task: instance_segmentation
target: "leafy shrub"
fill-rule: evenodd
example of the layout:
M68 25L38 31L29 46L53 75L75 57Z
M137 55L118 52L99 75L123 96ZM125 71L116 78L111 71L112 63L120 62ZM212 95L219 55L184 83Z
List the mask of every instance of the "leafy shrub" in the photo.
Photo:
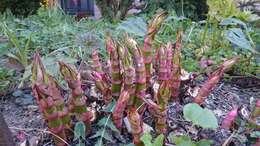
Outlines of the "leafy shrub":
M14 79L15 81L14 77L15 73L13 70L8 70L4 68L0 68L0 96L4 95L8 93L11 88L12 90L13 83L14 85Z
M3 12L7 10L5 9L9 9L11 10L13 14L23 16L29 16L27 15L32 14L36 12L36 11L40 6L40 0L1 0L0 3L0 12Z
M178 16L182 16L183 15L192 19L204 19L207 13L208 9L208 7L206 3L206 0L146 0L147 4L147 6L144 12L153 13L158 9L161 8L165 10L170 11L174 10L177 12Z
M102 0L96 0L96 3L97 5L100 9L101 13L103 17L107 18L112 21L123 19L124 19L127 13L130 8L130 7L134 1L135 0L126 0L118 1L110 0L106 1Z

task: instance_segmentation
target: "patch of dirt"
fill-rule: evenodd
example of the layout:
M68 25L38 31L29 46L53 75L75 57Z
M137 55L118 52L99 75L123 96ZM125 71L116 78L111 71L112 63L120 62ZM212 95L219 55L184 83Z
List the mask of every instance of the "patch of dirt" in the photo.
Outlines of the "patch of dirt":
M19 105L14 101L18 98L24 98L22 97L16 97L9 95L2 99L0 103L0 109L2 112L8 125L12 132L16 142L19 143L19 137L23 132L28 140L36 137L39 141L38 145L42 145L46 146L53 145L50 134L45 131L47 131L47 127L37 106L34 99L33 104L27 105ZM260 97L260 91L259 82L252 81L248 80L244 80L243 85L247 85L244 82L250 83L250 87L242 87L234 83L241 83L239 82L223 82L217 85L216 87L209 97L208 97L204 106L214 112L218 120L219 126L227 113L227 112L231 110L236 104L246 109L250 109L250 101ZM231 131L220 128L213 130L202 129L196 126L192 126L190 122L185 121L182 114L182 110L184 105L191 101L191 97L186 97L182 103L172 102L169 104L168 115L168 119L169 133L172 132L176 135L182 135L187 134L192 137L193 140L199 140L203 138L210 139L214 141L214 146L218 146L222 145L227 138L231 135ZM106 143L106 145L117 146L119 142L122 143L130 143L131 136L124 130L124 134L120 136L121 135L116 135L109 132L113 137L115 143ZM230 145L239 146L251 146L247 143L242 144L242 141L240 137L234 137ZM147 111L144 116L144 120L147 124L152 125L153 119ZM95 145L93 139L87 138L87 145ZM98 128L95 124L96 122L93 125L93 130L90 135L94 135ZM254 82L255 86L252 86Z

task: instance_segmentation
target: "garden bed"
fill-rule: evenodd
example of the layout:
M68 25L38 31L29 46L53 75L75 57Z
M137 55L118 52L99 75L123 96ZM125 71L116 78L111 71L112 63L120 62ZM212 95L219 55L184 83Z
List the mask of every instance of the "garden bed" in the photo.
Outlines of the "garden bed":
M30 89L26 89L22 90L17 90L10 94L2 98L0 106L6 121L13 134L14 139L18 144L24 135L28 140L33 141L38 140L39 144L44 146L53 145L50 134L37 106L34 98L32 98ZM233 81L224 82L224 81L218 84L212 93L207 99L204 106L213 111L217 118L220 125L227 112L231 110L234 105L240 105L245 113L240 113L243 118L250 107L250 101L260 97L260 81L254 78L241 77ZM183 103L171 102L168 107L168 133L172 132L176 135L189 135L194 140L206 139L213 140L215 146L220 146L225 142L232 133L228 130L220 128L213 130L202 129L191 125L192 124L184 120L182 113L183 106L192 99L189 97L184 97ZM113 134L113 143L109 142L105 145L112 145L116 146L122 144L126 144L131 142L131 136L126 130L122 130L125 132L121 135L117 135ZM232 138L230 146L231 145L239 146L250 145L248 141L247 144L241 144L243 139L241 139L246 137L245 133L239 133ZM144 116L144 121L152 127L153 127L153 119L147 110ZM93 122L92 127L93 128L92 133L87 137L92 137L97 129L96 122ZM94 139L87 139L86 144L90 146L94 144L96 140ZM89 96L90 92L85 94Z

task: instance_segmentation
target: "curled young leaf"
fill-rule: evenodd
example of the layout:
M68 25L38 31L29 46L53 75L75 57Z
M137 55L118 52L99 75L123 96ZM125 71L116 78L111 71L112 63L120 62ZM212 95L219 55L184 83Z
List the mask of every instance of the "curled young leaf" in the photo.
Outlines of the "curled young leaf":
M115 124L117 128L118 129L122 129L123 120L124 116L124 112L125 110L130 97L129 94L129 92L127 91L122 91L117 102L115 106L115 108L112 114L112 117Z
M143 131L143 126L142 128L143 123L141 118L139 114L136 110L136 108L132 107L128 110L127 115L127 116L129 120L131 126L131 130L133 137L133 143L138 146L140 145L140 146L142 145L141 138Z

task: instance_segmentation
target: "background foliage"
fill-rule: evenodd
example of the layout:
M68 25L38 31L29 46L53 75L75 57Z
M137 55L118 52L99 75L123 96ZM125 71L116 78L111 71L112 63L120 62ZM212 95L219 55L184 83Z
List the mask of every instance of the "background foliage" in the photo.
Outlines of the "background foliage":
M0 3L0 12L3 12L7 10L5 9L10 9L14 15L26 16L30 14L34 14L40 6L40 0L1 0Z
M207 0L146 0L147 4L147 7L144 9L146 13L148 12L153 13L160 8L165 9L163 10L171 11L175 10L178 16L185 16L195 20L201 20L206 18L206 15L208 11L208 7L206 1Z

